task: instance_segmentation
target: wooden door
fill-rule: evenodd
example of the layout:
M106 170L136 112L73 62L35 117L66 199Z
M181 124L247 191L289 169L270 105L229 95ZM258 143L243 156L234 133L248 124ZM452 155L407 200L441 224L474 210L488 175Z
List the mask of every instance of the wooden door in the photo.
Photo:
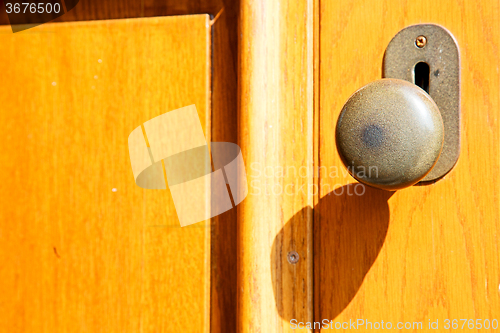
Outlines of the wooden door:
M210 141L210 111L211 31L208 14L178 17L47 24L13 35L8 25L0 28L1 113L0 156L1 183L0 188L0 281L0 332L203 332L209 329L210 275L210 223L203 222L181 229L168 190L146 190L135 185L129 158L127 139L131 131L153 117L190 104L196 105L206 139Z
M415 186L391 193L367 188L363 196L331 195L325 188L347 187L356 181L349 177L319 177L320 199L315 217L315 320L326 318L341 322L362 318L373 322L411 323L416 328L420 322L426 331L430 322L439 321L439 331L448 331L446 322L457 319L461 331L465 319L473 319L465 330L472 332L490 330L478 329L477 320L500 320L500 254L498 250L500 226L499 203L499 152L500 76L498 69L500 62L500 4L497 0L483 1L385 1L321 1L320 37L319 128L319 166L342 168L336 149L333 129L343 104L356 89L381 77L382 60L386 46L397 32L410 25L427 22L442 25L455 36L460 49L461 67L461 150L458 162L452 171L433 185Z

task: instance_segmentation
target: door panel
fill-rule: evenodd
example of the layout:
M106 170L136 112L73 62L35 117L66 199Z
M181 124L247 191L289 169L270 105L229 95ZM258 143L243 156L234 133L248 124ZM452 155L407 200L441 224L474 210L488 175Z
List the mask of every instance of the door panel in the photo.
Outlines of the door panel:
M208 14L176 17L48 24L13 35L8 26L1 27L0 36L3 51L0 57L1 88L0 97L1 146L0 225L1 292L0 332L172 332L178 330L200 332L208 329L210 274L210 229L208 221L181 229L168 190L146 190L135 185L129 160L127 140L131 131L149 119L182 106L196 104L206 139L210 140L210 29Z
M499 269L498 235L500 231L499 200L499 140L498 117L500 110L499 93L500 33L498 1L439 1L356 1L320 1L319 138L319 181L320 199L314 211L315 238L315 321L326 319L342 322L359 319L375 322L422 322L425 330L429 322L439 320L439 331L444 330L444 319L500 319ZM448 29L457 39L461 56L462 121L461 126L461 153L457 164L451 172L433 185L412 187L392 193L367 188L363 196L352 195L354 179L345 174L335 146L335 126L343 104L353 92L367 83L381 78L382 61L385 49L394 35L403 28L417 23L437 23ZM331 173L333 167L338 174Z

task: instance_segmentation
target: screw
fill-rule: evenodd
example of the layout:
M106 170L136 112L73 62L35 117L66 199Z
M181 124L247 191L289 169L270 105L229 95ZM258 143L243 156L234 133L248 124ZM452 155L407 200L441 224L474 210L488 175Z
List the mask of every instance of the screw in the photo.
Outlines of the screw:
M295 251L289 251L287 255L287 259L290 264L296 264L299 260L299 254Z
M422 48L426 45L427 41L426 37L422 35L420 36L418 36L415 41L415 45L419 48Z

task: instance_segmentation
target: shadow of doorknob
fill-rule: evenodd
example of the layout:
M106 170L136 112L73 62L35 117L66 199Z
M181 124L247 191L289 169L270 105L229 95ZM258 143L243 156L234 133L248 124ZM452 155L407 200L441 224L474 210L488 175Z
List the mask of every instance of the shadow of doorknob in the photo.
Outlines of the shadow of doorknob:
M355 92L345 104L338 119L336 130L336 142L338 151L343 163L354 178L367 185L386 190L397 190L413 185L425 177L435 165L440 155L443 146L444 136L444 128L440 112L435 102L423 89L407 81L396 79L381 79L368 84Z

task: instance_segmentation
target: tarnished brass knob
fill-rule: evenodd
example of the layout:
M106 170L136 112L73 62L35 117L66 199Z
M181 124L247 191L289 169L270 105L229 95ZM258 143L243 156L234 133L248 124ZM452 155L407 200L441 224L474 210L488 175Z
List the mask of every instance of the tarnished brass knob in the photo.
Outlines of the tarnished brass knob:
M413 185L423 178L433 168L442 150L444 135L443 123L439 109L433 100L424 90L409 82L396 79L382 79L371 83L363 87L354 93L345 104L339 117L336 128L336 137L337 149L344 164L352 176L359 181L371 186L387 190L396 190Z

